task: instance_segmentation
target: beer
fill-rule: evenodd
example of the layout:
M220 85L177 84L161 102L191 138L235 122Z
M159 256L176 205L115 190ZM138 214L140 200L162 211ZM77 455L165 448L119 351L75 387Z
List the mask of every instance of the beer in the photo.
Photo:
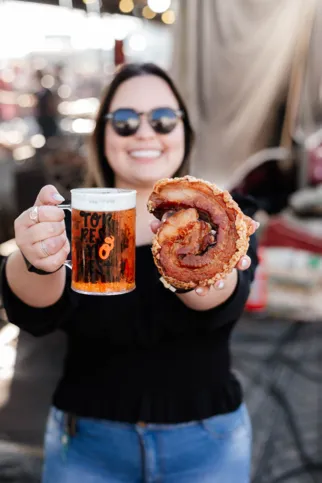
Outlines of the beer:
M86 294L112 295L126 293L135 289L135 235L136 213L135 191L112 189L94 189L72 189L72 289L78 292Z

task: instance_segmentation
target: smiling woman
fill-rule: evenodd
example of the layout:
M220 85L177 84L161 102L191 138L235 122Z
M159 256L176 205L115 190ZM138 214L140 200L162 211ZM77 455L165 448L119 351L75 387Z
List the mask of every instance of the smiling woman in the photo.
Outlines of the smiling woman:
M184 154L184 131L181 119L176 113L179 109L178 102L170 88L158 77L150 75L143 77L137 77L124 82L117 91L110 106L111 116L111 122L107 122L105 133L105 140L106 156L115 175L117 183L126 181L136 185L142 182L150 184L159 179L174 173L180 168ZM117 119L120 115L120 111L123 111L123 121L120 128Z
M181 176L189 173L188 161L194 137L188 114L182 99L174 84L162 69L152 64L131 64L123 68L108 88L102 100L90 148L90 158L87 185L92 186L116 186L116 177L120 183L124 175L139 184L141 180L152 186L158 179L175 175Z
M72 291L70 273L61 266L69 256L70 220L58 206L63 200L54 186L45 186L40 192L33 207L20 215L15 223L15 236L19 250L9 257L3 279L3 297L8 316L13 323L39 337L60 328L68 338L68 349L64 371L54 395L46 433L43 483L78 482L88 483L150 481L185 483L203 482L249 483L251 443L250 426L239 383L231 371L229 345L231 332L243 310L257 263L255 238L251 236L241 252L238 246L238 232L241 224L255 232L254 222L241 215L229 194L223 196L234 209L239 222L226 223L225 212L219 201L203 212L198 203L191 204L191 191L180 184L174 195L186 209L174 215L163 226L146 207L154 186L162 178L183 177L188 171L188 161L193 139L188 112L175 86L163 70L152 64L129 64L119 69L103 97L91 143L88 184L94 188L107 187L136 191L136 248L124 239L124 248L134 248L136 261L136 289L119 297L95 297ZM156 222L160 229L159 236L170 235L167 229L178 215L182 224L191 215L191 238L179 247L178 257L187 264L195 264L222 246L221 234L228 226L228 245L236 255L224 282L220 277L210 290L198 285L198 278L189 293L174 293L163 286L151 251ZM113 233L102 234L99 256L108 262L114 244ZM252 216L257 208L252 202L239 197L238 204L245 215ZM84 221L97 226L98 216L89 215ZM165 207L159 205L154 212L161 218ZM83 234L91 238L91 230ZM24 259L29 261L27 270Z

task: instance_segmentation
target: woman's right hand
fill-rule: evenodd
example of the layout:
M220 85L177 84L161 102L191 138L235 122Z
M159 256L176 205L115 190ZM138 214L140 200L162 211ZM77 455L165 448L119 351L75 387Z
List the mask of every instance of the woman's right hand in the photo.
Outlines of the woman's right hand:
M16 219L14 224L15 232L15 240L17 245L23 254L32 265L38 269L48 272L55 272L66 260L70 249L70 245L66 233L64 220L65 216L63 209L56 207L65 200L52 185L47 185L40 190L35 203L33 207L25 211Z

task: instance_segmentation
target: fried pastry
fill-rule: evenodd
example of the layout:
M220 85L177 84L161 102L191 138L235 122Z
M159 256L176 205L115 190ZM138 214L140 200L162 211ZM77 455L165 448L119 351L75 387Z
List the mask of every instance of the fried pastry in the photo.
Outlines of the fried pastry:
M249 244L249 237L254 231L252 219L244 214L228 191L223 191L209 182L189 176L181 178L165 179L159 180L155 185L148 201L148 210L162 222L153 240L152 251L155 263L162 277L161 279L166 287L173 290L180 289L186 290L193 289L199 286L211 286L218 280L226 277L234 268L242 256L246 254Z

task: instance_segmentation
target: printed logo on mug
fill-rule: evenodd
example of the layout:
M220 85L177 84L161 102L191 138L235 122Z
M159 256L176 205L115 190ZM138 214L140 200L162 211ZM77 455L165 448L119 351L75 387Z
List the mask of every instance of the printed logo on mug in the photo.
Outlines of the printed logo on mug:
M85 294L106 295L113 295L126 293L135 289L135 248L136 204L136 191L130 190L90 188L71 189L71 205L60 205L64 209L70 209L72 213L72 241L71 245L72 263L66 263L72 270L72 289L77 292Z

